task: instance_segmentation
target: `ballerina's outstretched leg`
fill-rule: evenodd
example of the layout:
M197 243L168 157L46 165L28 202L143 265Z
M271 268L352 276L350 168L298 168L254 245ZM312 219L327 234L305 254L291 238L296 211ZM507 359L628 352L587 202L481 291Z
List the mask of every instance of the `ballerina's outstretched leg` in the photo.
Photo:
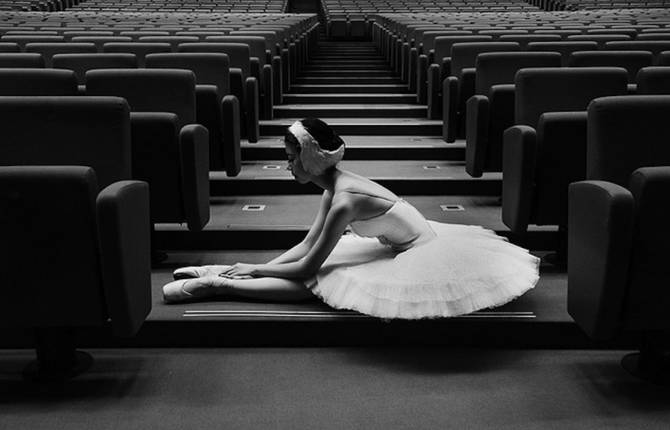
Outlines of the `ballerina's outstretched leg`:
M187 279L170 282L163 287L164 300L169 303L198 299L210 298L221 295L254 299L263 301L284 302L291 302L302 301L316 298L305 286L304 283L296 280L269 277L241 279L216 276L206 276L204 277Z

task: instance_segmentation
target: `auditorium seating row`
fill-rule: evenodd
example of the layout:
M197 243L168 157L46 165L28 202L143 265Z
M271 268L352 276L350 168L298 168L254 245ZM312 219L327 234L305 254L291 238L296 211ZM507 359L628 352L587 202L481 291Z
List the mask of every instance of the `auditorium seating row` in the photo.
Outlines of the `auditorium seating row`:
M548 11L567 10L584 10L607 9L626 9L643 8L647 9L652 8L665 8L670 7L670 3L666 0L528 0L528 2L541 8Z
M85 0L17 0L0 0L0 11L43 11L48 12L61 11L72 8L80 3L80 1L87 1Z
M88 0L72 8L73 11L110 11L121 12L125 11L164 12L178 12L182 13L195 12L222 12L245 13L271 13L280 14L286 10L286 0L245 0L241 1L233 0L151 0Z

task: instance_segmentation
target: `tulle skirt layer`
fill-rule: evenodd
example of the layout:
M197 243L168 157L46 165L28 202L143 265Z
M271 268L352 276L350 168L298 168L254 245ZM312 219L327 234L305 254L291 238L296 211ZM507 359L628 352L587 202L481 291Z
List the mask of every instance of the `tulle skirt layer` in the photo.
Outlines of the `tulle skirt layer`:
M315 277L306 281L306 287L333 308L353 310L376 317L410 319L451 317L502 305L518 297L535 286L539 278L539 259L491 231L478 226L447 224L428 221L437 236L433 239L400 252L394 251L374 238L366 238L354 235L344 235L340 240Z

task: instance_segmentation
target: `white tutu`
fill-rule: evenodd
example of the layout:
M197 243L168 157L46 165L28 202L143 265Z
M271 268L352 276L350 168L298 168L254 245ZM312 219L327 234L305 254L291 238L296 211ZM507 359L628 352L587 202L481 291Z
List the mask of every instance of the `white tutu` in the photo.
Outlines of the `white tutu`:
M539 278L539 259L491 231L479 226L450 224L426 221L436 236L431 239L412 246L403 251L395 250L374 238L348 234L342 237L315 277L306 281L306 286L316 295L333 308L353 310L376 317L409 319L451 317L502 305L518 297L535 286ZM407 219L403 214L400 218Z

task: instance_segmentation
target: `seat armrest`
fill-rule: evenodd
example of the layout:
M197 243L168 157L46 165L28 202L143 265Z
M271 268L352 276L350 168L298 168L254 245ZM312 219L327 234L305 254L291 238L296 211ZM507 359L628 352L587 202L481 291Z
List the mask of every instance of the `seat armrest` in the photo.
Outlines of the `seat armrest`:
M459 115L465 114L465 105L471 96L475 95L476 72L475 68L464 68L459 78L459 82L460 86L459 91L459 102L458 109Z
M221 102L222 125L223 129L222 141L223 157L224 166L227 176L232 177L237 176L241 169L240 121L240 106L239 101L235 96L229 95L223 98Z
M442 83L439 78L440 72L439 66L435 64L429 64L427 76L427 92L426 96L427 112L428 119L436 120L441 118L442 114Z
M428 54L428 60L429 64L433 64L434 62L435 53L434 49L431 49Z
M151 310L152 305L151 286L151 264L149 198L149 185L144 181L119 181L108 186L99 193L96 202L100 251L102 257L102 279L107 311L114 334L118 336L128 337L136 334Z
M272 59L273 83L273 101L274 105L278 105L283 103L283 94L284 90L283 85L283 79L282 77L283 73L282 60L280 56L274 56Z
M458 132L458 109L459 87L458 77L450 76L443 81L442 88L443 137L445 141L451 143L455 142Z
M515 233L525 233L530 220L534 187L535 160L537 151L537 136L534 128L527 126L513 126L505 131L503 137L503 175L502 198L502 222Z
M223 157L221 145L222 139L222 128L220 104L221 97L218 92L216 86L212 85L196 85L196 122L204 126L209 131L209 154L210 170L219 170L223 169Z
M258 141L259 135L259 99L258 95L259 93L258 82L254 77L250 77L245 80L244 91L245 114L247 125L247 138L249 142L254 143Z
M481 95L474 95L467 101L466 108L466 172L473 177L481 177L484 171L487 156L489 139L489 128L490 106L488 97Z
M621 329L623 307L632 247L634 204L633 196L629 191L619 185L602 181L583 181L570 184L568 193L569 197L568 234L568 284L567 307L568 312L579 326L592 338L598 340L606 340L615 337Z
M417 103L422 105L427 103L427 75L429 63L428 62L427 56L422 54L418 56L417 73Z
M262 87L261 72L261 67L260 60L256 57L251 57L250 60L250 76L256 78L258 82L259 80L259 85L261 85L260 89L259 94L263 94L264 88Z
M209 136L206 128L198 124L189 124L181 128L179 135L181 177L185 219L190 231L200 231L207 223L210 217L209 204Z
M417 79L418 57L418 53L417 48L413 47L409 51L409 66L407 80L408 78L408 89L410 93L417 94Z
M440 81L444 81L448 76L451 76L451 57L444 57L441 62L440 65Z
M272 62L273 54L271 50L267 49L265 51L265 64L271 64Z
M273 119L273 109L274 99L273 92L274 94L273 83L273 70L271 65L267 64L262 68L262 80L263 82L261 86L265 89L261 98L262 106L262 113L263 111L262 119L269 120Z

